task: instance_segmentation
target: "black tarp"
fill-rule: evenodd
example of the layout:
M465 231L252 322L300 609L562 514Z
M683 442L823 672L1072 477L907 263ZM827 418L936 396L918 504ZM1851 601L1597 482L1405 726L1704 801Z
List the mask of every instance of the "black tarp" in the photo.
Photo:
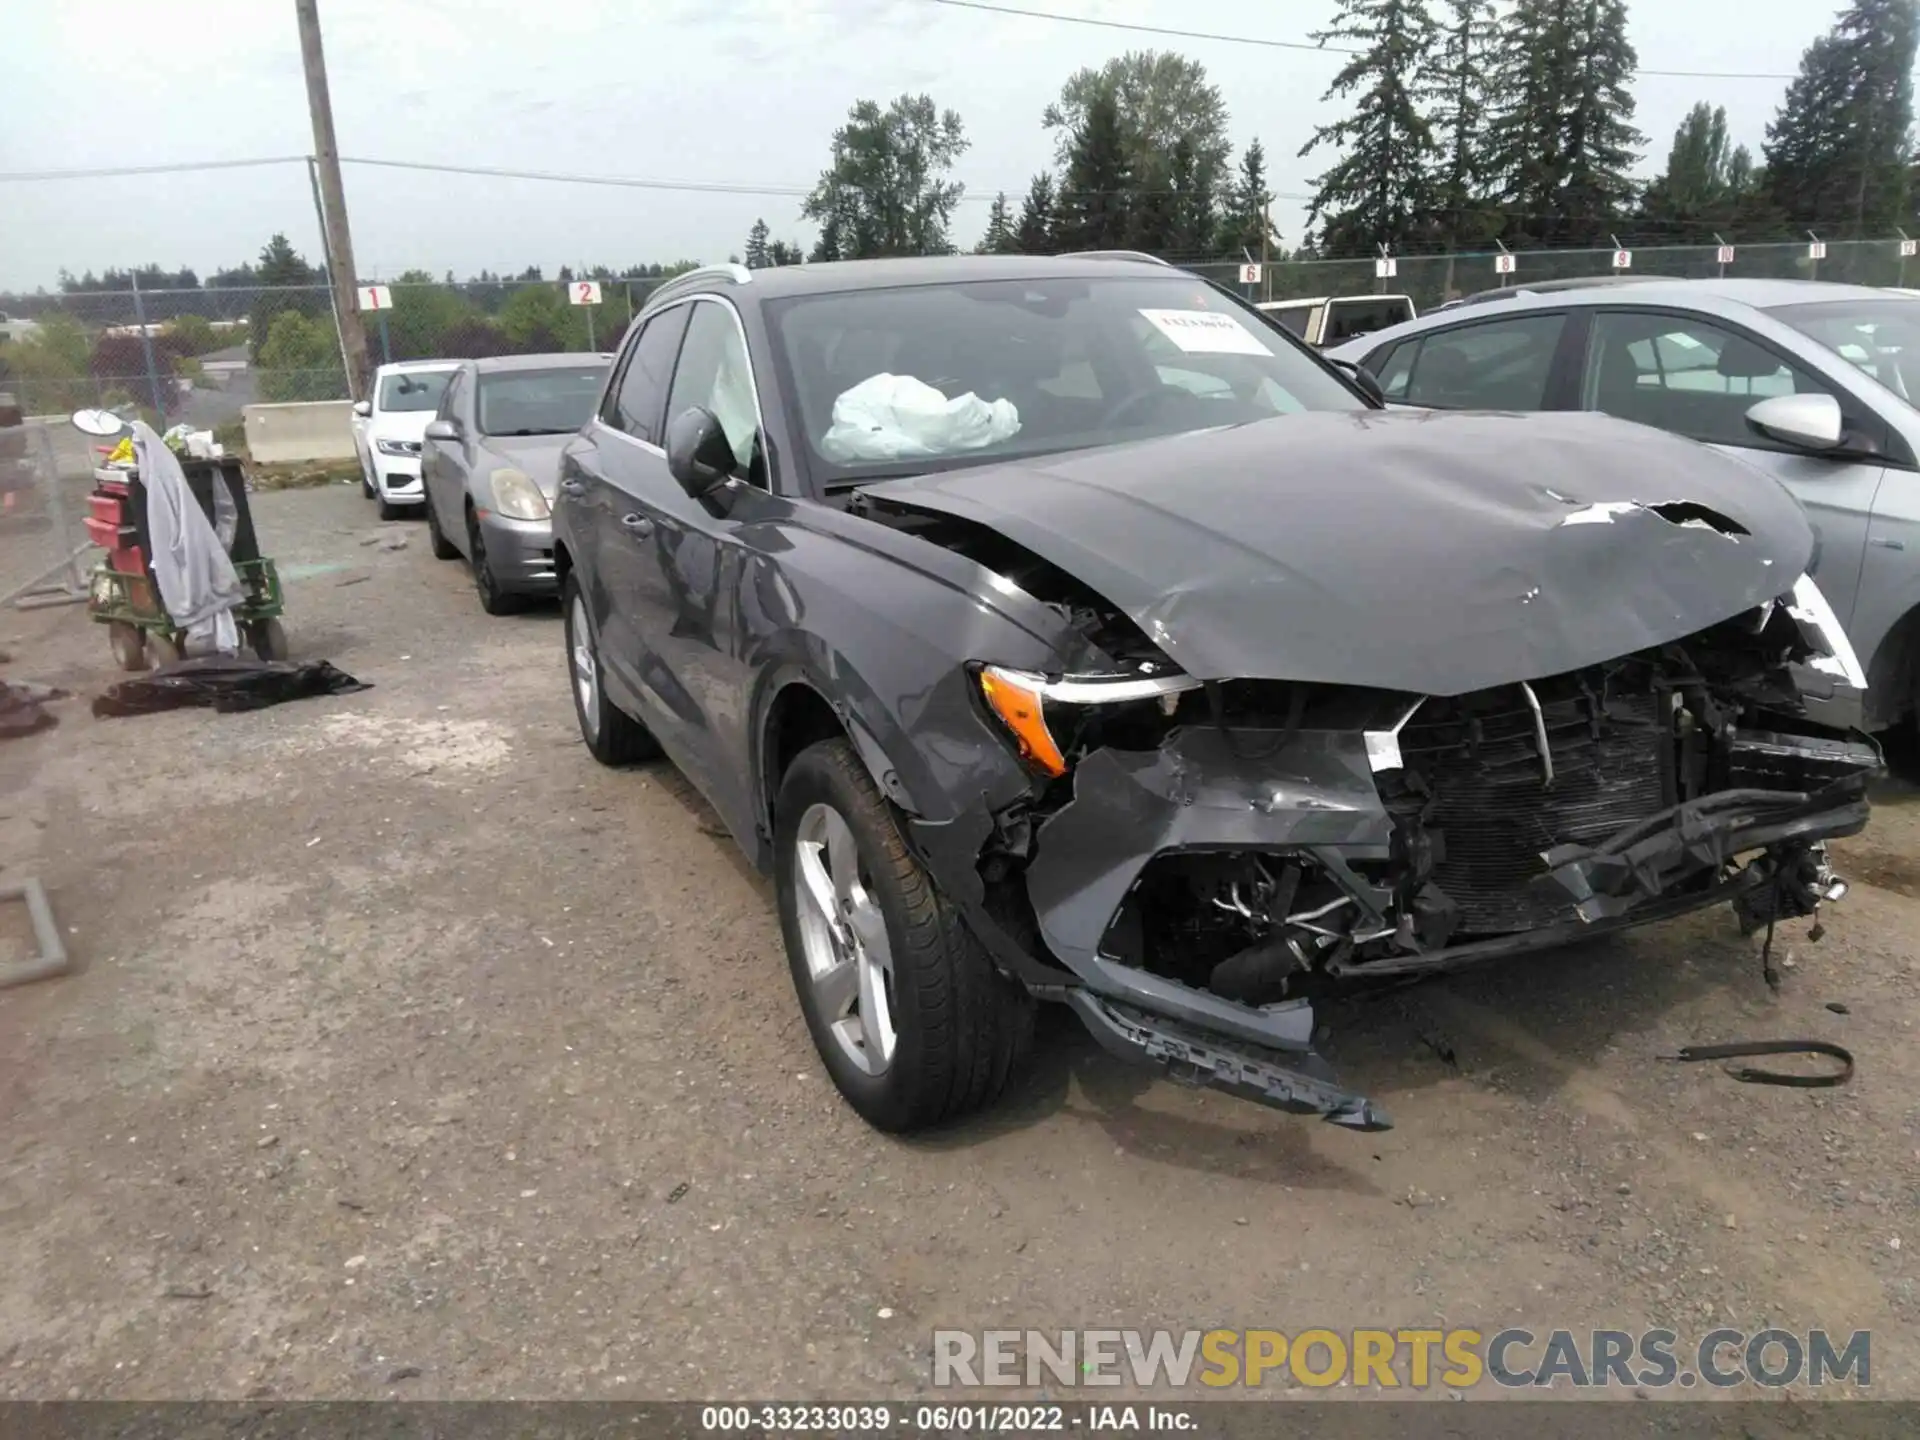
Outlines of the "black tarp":
M205 656L186 659L151 673L117 682L92 701L92 713L97 717L140 715L181 708L210 708L221 713L255 710L298 699L362 691L372 687L322 661L295 663L222 656Z

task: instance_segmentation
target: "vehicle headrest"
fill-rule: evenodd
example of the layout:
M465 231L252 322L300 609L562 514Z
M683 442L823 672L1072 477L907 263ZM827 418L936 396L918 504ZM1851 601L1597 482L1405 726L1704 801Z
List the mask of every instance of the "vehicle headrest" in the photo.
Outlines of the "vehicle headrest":
M1739 336L1731 336L1720 351L1716 364L1717 373L1723 377L1738 378L1760 378L1773 376L1783 368L1781 360L1752 341Z

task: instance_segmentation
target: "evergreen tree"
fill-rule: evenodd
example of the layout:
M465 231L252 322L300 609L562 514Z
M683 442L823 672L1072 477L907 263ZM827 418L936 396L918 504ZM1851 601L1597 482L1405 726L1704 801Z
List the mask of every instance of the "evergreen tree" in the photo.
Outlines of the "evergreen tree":
M999 191L992 203L984 235L976 247L976 254L1000 254L1017 253L1018 249L1011 212L1006 194Z
M1498 231L1498 218L1485 200L1490 178L1485 160L1486 124L1497 35L1491 0L1447 0L1438 43L1417 91L1417 98L1429 107L1435 152L1430 186L1435 228L1448 249L1479 243Z
M885 108L864 99L850 108L848 122L833 134L832 162L802 206L802 215L822 223L823 240L830 231L836 251L847 258L951 253L946 229L965 186L946 178L956 158L968 148L960 118L954 110L938 111L930 96L899 95Z
M775 240L768 244L766 264L770 267L800 265L804 256L798 246L785 241Z
M1665 169L1650 182L1642 198L1639 230L1672 243L1707 243L1717 234L1724 238L1742 227L1755 199L1754 166L1746 147L1729 145L1725 107L1711 107L1703 102L1696 104L1676 130Z
M1172 201L1172 226L1168 248L1171 258L1198 259L1212 255L1218 225L1217 176L1206 157L1199 155L1190 141L1184 138L1175 144L1168 165L1168 183Z
M1110 94L1100 93L1091 99L1080 127L1076 130L1058 200L1053 241L1061 250L1094 250L1126 247L1131 239L1131 170L1116 105Z
M1645 137L1631 125L1634 104L1629 85L1638 59L1626 36L1625 0L1517 0L1501 30L1493 74L1501 103L1489 120L1489 165L1507 209L1506 236L1522 242L1587 241L1604 238L1635 193L1630 171Z
M1224 197L1216 246L1219 252L1237 257L1244 252L1257 258L1261 254L1262 239L1269 234L1266 207L1271 197L1265 176L1264 148L1256 137L1243 153L1238 175Z
M1841 227L1856 237L1910 222L1912 77L1920 26L1915 0L1853 0L1830 33L1809 47L1776 119L1769 125L1764 150L1770 198L1785 220L1797 227Z
M746 245L744 262L747 268L754 269L764 268L769 264L768 247L769 228L763 218L756 220L750 230Z
M1334 123L1319 127L1299 152L1302 157L1329 143L1343 152L1338 162L1314 180L1308 223L1321 222L1329 248L1371 251L1376 245L1401 246L1430 211L1428 184L1434 145L1430 124L1414 103L1418 75L1434 50L1438 33L1423 0L1341 0L1341 12L1331 27L1312 36L1320 45L1339 40L1359 47L1334 77L1322 100L1344 99L1359 92L1350 110Z
M1034 176L1024 200L1015 233L1015 244L1019 253L1031 255L1049 254L1054 250L1053 236L1056 213L1055 189L1051 175L1044 172Z

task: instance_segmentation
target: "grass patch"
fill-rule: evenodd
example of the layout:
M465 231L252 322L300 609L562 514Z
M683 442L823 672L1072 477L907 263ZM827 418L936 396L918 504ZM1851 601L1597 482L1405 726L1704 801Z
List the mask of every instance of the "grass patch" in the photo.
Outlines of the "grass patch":
M271 463L253 463L248 467L256 492L322 487L330 484L358 482L361 477L359 462L354 459L341 460Z

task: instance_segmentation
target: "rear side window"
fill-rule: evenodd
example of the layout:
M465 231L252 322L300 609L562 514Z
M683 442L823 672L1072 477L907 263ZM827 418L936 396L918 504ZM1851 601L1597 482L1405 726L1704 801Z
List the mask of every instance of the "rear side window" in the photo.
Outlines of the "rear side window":
M648 320L631 349L621 376L609 395L610 413L603 413L602 420L620 430L652 445L662 444L663 414L674 362L687 322L689 306L678 305Z
M1564 313L1521 316L1435 332L1405 342L1393 354L1388 367L1398 388L1388 385L1388 376L1382 373L1381 380L1390 397L1417 406L1446 409L1538 410L1544 406L1550 369L1565 322Z

